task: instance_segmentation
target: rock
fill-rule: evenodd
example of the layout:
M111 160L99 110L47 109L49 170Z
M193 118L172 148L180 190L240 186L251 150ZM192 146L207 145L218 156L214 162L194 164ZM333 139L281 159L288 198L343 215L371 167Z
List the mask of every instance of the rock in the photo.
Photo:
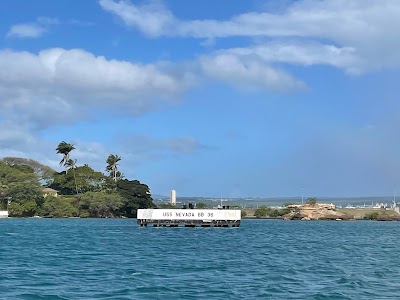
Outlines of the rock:
M377 218L378 221L398 221L400 220L400 216L392 215L385 215L381 214L383 215L378 215Z
M344 220L348 220L353 219L353 216L347 215L343 213L335 211L335 206L331 204L312 204L314 205L307 204L304 205L293 205L289 207L292 211L289 213L283 216L283 219L288 220L335 220L339 219Z

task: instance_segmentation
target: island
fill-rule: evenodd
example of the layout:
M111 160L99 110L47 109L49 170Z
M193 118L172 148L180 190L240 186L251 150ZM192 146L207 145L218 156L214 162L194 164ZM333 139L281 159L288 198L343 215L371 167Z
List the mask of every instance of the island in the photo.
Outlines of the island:
M60 165L65 170L58 172L48 166L31 159L16 157L5 157L0 160L0 206L1 216L8 217L13 217L80 218L135 218L138 209L155 208L149 186L136 179L128 179L117 169L122 158L114 153L104 158L105 163L104 167L105 173L95 170L84 162L79 162L70 155L76 147L72 144L62 141L55 149L57 154L61 155Z

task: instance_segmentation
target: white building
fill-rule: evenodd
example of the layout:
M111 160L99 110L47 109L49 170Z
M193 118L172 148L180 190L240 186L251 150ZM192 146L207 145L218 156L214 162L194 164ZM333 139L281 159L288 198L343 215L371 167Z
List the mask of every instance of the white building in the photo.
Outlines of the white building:
M175 190L171 190L170 198L170 202L172 206L173 204L175 207L176 203L176 192Z
M0 218L8 218L8 211L1 211L0 209Z

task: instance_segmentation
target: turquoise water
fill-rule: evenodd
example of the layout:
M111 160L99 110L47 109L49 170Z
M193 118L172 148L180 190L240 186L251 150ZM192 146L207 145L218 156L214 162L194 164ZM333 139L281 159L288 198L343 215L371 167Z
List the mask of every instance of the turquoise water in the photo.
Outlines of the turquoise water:
M376 222L370 221L348 222L318 222L262 220L243 220L240 228L139 228L133 219L0 219L0 299L400 299L400 222Z

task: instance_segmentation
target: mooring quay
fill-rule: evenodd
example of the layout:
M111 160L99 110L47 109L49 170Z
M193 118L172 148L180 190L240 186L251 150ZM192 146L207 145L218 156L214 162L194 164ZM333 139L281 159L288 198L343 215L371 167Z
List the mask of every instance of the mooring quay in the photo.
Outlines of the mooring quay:
M137 223L141 226L164 227L177 227L181 226L186 227L239 227L241 219L241 210L225 209L138 209L137 214Z

